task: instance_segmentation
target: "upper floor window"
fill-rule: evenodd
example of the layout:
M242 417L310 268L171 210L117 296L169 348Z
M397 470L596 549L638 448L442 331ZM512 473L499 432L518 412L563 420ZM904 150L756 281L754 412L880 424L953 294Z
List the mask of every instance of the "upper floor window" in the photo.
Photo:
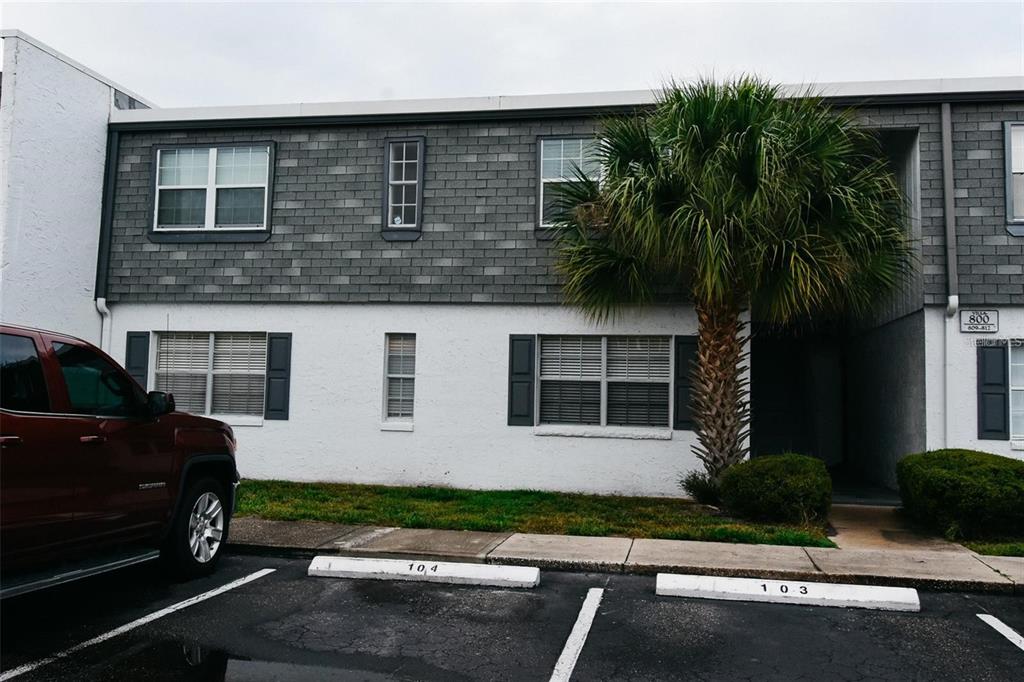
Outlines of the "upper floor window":
M243 146L170 148L157 150L156 196L154 217L156 230L263 230L267 227L270 166L270 145L265 145Z
M402 140L388 140L387 145L387 156L385 222L385 230L419 230L421 223L423 159L423 139L417 138Z
M1007 222L1012 224L1010 228L1011 233L1024 236L1024 204L1024 123L1006 123L1006 212Z
M578 171L590 178L598 178L600 174L600 166L595 156L596 142L593 138L541 138L540 143L540 171L539 222L542 227L551 226L557 218L557 186L568 184L578 179Z

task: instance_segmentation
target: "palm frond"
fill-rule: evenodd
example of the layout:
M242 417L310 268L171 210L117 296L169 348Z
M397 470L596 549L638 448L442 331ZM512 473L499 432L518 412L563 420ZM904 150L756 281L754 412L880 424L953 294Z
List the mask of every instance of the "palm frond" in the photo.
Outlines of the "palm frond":
M730 82L669 83L650 112L604 121L596 153L603 173L600 183L581 174L568 184L559 201L560 265L570 302L607 313L619 305L639 303L652 295L656 281L671 281L676 299L741 307L751 306L756 317L780 325L817 313L862 313L905 282L915 266L906 228L905 202L874 134L858 125L849 112L835 110L809 90L796 98L782 98L777 87L751 77Z

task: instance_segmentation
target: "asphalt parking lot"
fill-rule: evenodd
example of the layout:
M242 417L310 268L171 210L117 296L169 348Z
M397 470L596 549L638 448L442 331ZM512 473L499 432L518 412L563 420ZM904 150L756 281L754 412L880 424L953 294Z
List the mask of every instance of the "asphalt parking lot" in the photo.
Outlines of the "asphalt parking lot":
M145 566L5 601L0 612L0 680L550 680L590 589L601 589L599 606L570 677L575 680L1019 680L1024 669L1024 651L976 616L990 613L1018 632L1024 632L1024 599L1009 596L921 593L921 613L896 613L816 607L695 600L654 596L654 577L544 571L537 589L512 589L306 577L307 561L229 555L215 576L186 583L169 583L154 566ZM268 568L275 571L169 613L163 610ZM117 635L117 628L154 614L161 616ZM94 638L106 639L77 650L67 651Z

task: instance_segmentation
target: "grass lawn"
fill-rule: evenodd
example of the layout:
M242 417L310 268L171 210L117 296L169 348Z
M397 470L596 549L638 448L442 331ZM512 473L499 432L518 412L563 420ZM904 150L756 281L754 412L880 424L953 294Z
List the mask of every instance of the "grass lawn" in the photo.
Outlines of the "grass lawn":
M835 547L821 528L762 524L731 519L693 502L681 499L587 495L532 491L484 491L431 487L395 487L368 485L245 480L240 487L237 514L277 520L312 520L341 523L426 528L599 536L617 536L824 547Z
M995 556L1024 557L1024 539L1014 541L1010 540L1004 541L967 541L962 543L970 549L979 554Z

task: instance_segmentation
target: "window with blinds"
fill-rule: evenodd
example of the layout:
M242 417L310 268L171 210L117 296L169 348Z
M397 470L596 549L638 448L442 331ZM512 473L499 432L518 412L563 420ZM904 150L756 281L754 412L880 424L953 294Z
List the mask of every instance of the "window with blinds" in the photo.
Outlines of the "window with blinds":
M543 336L539 338L540 423L633 426L668 426L671 371L670 337L638 336Z
M546 336L540 338L540 422L552 424L601 424L601 400L603 369L603 338L595 336Z
M385 401L384 412L386 420L412 421L414 408L415 363L416 338L415 334L386 334L385 379Z
M267 333L248 333L166 332L158 334L155 370L155 384L157 390L173 393L178 409L191 413L222 415L263 415L267 357Z

